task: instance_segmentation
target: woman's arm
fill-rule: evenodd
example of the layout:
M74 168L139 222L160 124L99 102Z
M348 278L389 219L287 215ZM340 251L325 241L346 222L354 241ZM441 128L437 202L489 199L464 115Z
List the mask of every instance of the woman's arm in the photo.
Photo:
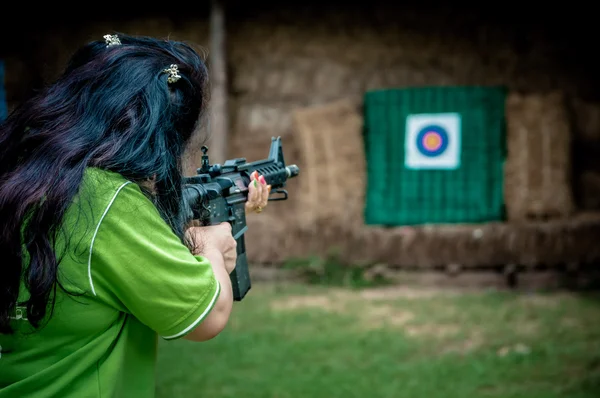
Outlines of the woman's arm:
M220 294L212 310L200 324L183 338L189 340L198 342L209 340L217 336L227 325L233 307L233 295L231 281L229 275L234 269L237 258L236 243L231 234L231 226L227 222L217 226L205 227L193 227L187 230L193 241L204 243L200 251L193 254L202 256L210 262L216 278L220 285ZM264 177L255 172L251 176L248 198L246 205L246 212L260 212L267 204L268 196L270 192L270 186L266 185Z
M204 320L193 330L183 338L187 340L198 342L209 340L215 337L226 327L232 310L233 302L232 286L228 271L225 266L224 256L219 250L212 248L207 248L202 255L209 261L211 265L216 278L220 286L220 292L216 302L213 308Z

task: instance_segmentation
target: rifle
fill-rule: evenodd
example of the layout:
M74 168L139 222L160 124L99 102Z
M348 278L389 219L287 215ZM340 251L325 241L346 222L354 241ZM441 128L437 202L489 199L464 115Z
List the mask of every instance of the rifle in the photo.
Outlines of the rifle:
M279 201L288 199L288 193L284 188L288 179L295 177L299 174L299 168L295 165L286 166L280 137L272 137L270 149L268 158L248 163L245 158L238 158L225 161L222 165L218 164L210 165L206 146L202 146L202 163L196 175L184 178L183 197L187 210L187 221L198 220L203 225L213 225L228 221L232 227L232 233L237 243L237 257L236 266L230 277L232 283L234 300L241 301L250 289L251 284L246 253L244 234L248 228L246 224L245 204L247 200L250 175L255 171L264 176L267 183L271 185L271 192L268 201Z

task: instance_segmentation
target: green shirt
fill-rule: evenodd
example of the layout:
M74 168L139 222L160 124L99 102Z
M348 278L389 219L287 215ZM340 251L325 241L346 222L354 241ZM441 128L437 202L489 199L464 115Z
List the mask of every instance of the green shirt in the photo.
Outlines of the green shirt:
M86 173L79 192L65 217L57 248L65 249L59 268L59 280L66 290L76 294L68 295L58 288L55 312L42 329L35 332L26 320L26 310L16 308L12 324L17 332L12 335L0 335L0 398L57 397L65 398L112 397L153 397L155 390L155 370L158 336L168 340L182 337L202 321L211 310L220 292L220 286L214 275L210 264L205 258L192 255L161 218L156 208L137 185L126 180L118 174L91 168ZM28 295L22 287L19 299L24 300Z

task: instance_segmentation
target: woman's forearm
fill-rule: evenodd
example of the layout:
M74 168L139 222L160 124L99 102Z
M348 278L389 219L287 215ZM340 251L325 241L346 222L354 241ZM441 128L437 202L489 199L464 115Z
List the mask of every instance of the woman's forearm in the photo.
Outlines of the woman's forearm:
M206 258L210 263L216 278L220 286L220 293L213 308L204 320L191 332L184 339L195 341L204 341L209 340L215 337L226 327L232 310L233 302L233 295L231 281L224 265L223 255L217 250L208 250L200 255Z
M225 314L228 319L233 305L233 294L230 276L225 268L223 255L218 250L210 250L206 253L202 255L209 260L216 278L220 285L221 290L213 311L216 310Z

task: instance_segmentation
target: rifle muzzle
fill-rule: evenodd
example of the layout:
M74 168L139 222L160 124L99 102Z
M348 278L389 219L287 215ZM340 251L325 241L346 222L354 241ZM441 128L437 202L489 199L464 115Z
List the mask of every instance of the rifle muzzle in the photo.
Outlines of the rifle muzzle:
M286 167L287 179L292 178L298 176L299 172L299 167L296 165L291 165Z

